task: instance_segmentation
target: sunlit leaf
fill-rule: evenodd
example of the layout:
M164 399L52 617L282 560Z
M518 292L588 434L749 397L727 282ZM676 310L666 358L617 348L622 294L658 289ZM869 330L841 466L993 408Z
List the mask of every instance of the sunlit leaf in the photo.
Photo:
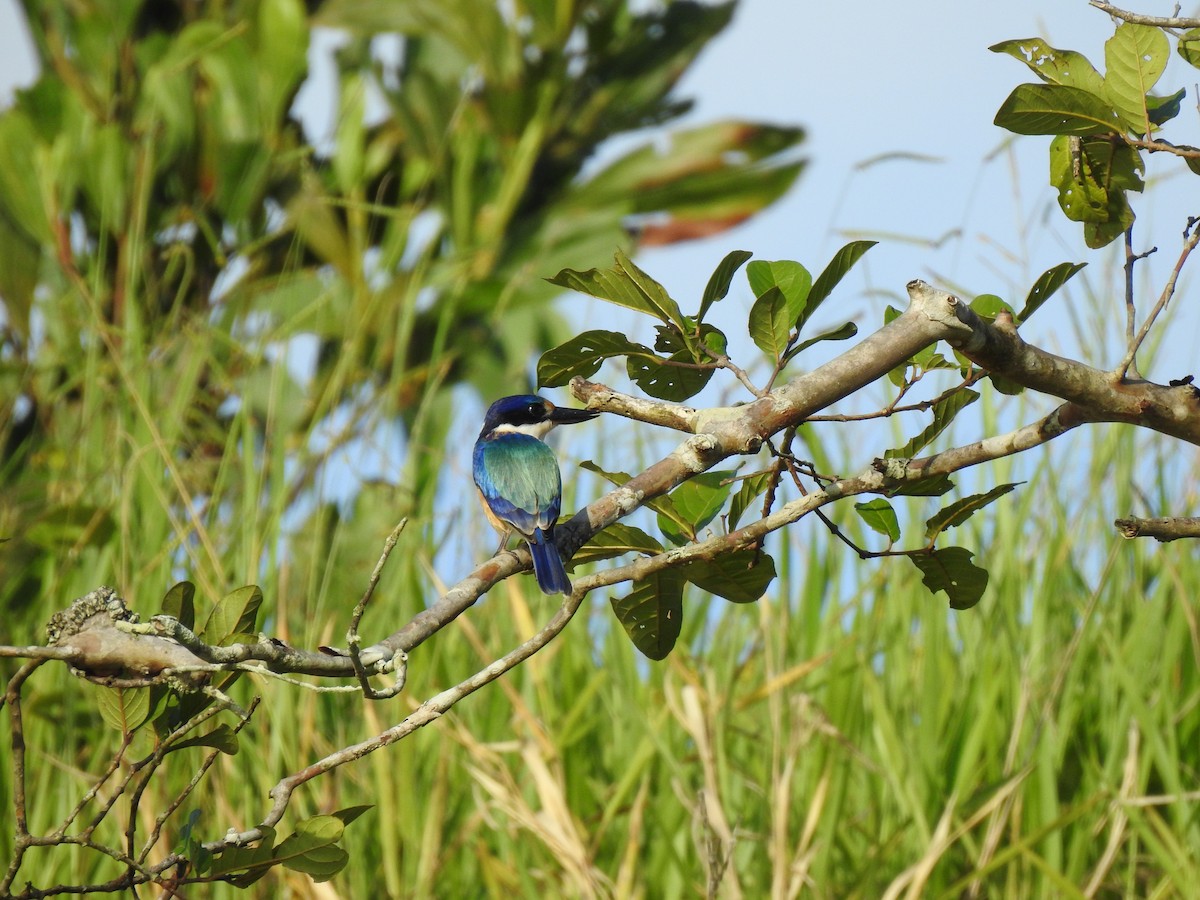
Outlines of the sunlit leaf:
M893 543L899 539L901 533L897 516L890 503L882 498L877 498L870 501L855 504L854 509L867 526L873 530L887 537Z
M704 527L712 521L723 506L731 490L729 480L736 475L731 471L708 471L699 474L681 484L669 495L674 505L677 515L667 516L660 514L659 525L670 540L678 544L693 540Z
M548 280L553 284L590 295L652 316L665 323L673 324L683 330L684 318L677 304L667 293L664 287L639 268L622 252L617 250L614 267L606 270L592 269L582 272L566 268Z
M1098 96L1081 89L1061 85L1039 84L1023 84L1014 89L1002 105L995 118L996 125L1019 134L1034 135L1093 135L1120 132L1120 123L1111 107Z
M1160 28L1126 22L1117 26L1113 36L1105 43L1105 63L1104 96L1121 117L1127 127L1136 133L1145 133L1147 129L1146 98L1163 73L1170 51L1168 39Z
M106 723L123 734L134 731L145 722L150 712L150 687L130 688L117 688L99 687L97 694L97 706L102 717Z
M256 585L248 585L234 591L219 601L210 613L202 633L206 641L215 645L222 645L232 641L235 636L253 633L256 627L257 615L263 599L261 590Z
M1040 38L1029 39L1004 41L988 48L993 52L1005 53L1023 62L1040 78L1047 83L1079 88L1097 96L1102 96L1104 79L1088 59L1076 51L1055 49Z
M785 351L795 318L795 312L781 289L777 286L772 286L757 298L751 309L748 325L750 335L756 345L773 360L778 360Z

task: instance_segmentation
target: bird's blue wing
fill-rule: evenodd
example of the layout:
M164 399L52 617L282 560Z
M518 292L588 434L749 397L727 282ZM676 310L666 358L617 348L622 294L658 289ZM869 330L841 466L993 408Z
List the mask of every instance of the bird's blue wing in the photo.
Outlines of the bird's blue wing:
M482 496L493 514L502 521L511 525L526 538L538 528L547 529L558 519L561 503L561 480L557 462L552 450L536 437L512 432L476 443L473 458L474 478Z

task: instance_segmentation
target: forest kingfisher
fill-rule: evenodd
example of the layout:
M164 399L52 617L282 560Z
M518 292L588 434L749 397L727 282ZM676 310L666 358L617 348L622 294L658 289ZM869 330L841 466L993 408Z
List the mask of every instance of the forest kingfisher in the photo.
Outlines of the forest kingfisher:
M490 523L502 536L500 551L514 530L529 544L536 581L545 594L570 593L571 586L553 537L553 528L561 510L561 476L554 452L541 440L555 425L589 420L598 415L597 411L560 408L537 395L516 395L499 399L489 407L473 452L473 475L484 511Z

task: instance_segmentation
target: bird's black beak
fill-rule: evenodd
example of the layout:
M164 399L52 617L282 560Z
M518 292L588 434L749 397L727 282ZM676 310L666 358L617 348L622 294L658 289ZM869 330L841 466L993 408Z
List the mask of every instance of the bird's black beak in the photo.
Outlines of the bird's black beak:
M592 419L599 415L599 411L583 409L564 408L555 406L550 412L548 418L553 424L566 424L582 422Z

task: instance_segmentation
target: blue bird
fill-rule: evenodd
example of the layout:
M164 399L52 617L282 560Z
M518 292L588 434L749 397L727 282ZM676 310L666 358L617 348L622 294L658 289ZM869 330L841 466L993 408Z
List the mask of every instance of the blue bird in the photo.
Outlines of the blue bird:
M553 528L561 511L561 476L554 453L541 439L556 425L585 421L599 415L596 411L559 408L537 395L515 395L496 400L488 410L473 452L473 475L484 511L493 527L503 535L498 551L503 549L509 535L515 531L529 544L537 584L545 594L570 593L571 585L553 538Z

